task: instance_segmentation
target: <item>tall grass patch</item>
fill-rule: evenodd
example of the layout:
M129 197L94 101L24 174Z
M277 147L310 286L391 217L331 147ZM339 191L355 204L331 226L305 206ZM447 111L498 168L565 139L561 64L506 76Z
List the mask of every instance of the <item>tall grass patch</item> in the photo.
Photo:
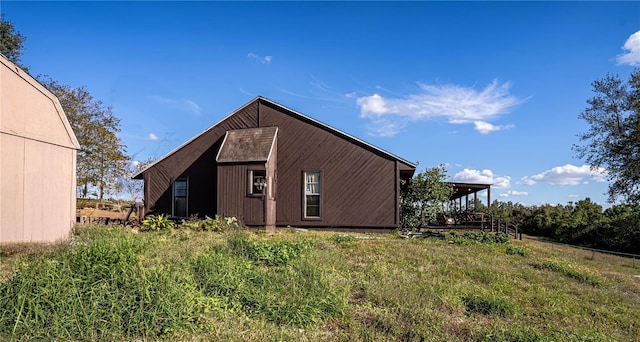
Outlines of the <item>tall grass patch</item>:
M256 241L241 233L228 239L228 249L212 248L210 252L195 259L192 266L199 286L205 295L213 299L212 302L220 303L220 309L228 311L241 311L251 317L262 319L275 324L303 327L319 323L331 319L341 319L345 317L347 309L347 294L345 288L331 283L328 274L311 260L300 258L302 252L310 248L307 241Z
M100 239L84 244L71 245L20 266L10 280L0 285L0 336L18 337L30 339L101 340L148 338L159 337L177 330L191 329L196 322L198 303L194 282L178 270L164 267L141 268L139 264L140 254L146 249L146 244L129 233L112 231L104 233L110 235L110 239Z

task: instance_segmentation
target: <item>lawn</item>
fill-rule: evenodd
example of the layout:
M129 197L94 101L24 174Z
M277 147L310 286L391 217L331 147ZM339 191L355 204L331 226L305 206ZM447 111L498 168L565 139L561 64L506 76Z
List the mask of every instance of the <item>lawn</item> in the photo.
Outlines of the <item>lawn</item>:
M156 232L136 232L126 228L96 226L76 229L71 243L52 246L28 244L0 246L0 340L215 340L248 341L282 340L297 341L337 340L522 341L640 341L640 268L632 268L632 260L610 256L593 259L534 240L500 243L456 235L443 238L402 239L395 235L373 235L299 231L285 228L272 234L234 230L219 232L178 229Z

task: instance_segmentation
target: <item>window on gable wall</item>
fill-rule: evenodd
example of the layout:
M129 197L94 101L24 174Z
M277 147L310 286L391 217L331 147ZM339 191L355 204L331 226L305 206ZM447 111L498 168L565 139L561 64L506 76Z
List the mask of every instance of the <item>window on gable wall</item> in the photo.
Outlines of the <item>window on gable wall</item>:
M304 218L321 218L321 172L317 171L311 172L304 172L304 195Z
M187 179L179 179L174 181L173 186L173 197L172 216L177 217L188 217L188 183Z

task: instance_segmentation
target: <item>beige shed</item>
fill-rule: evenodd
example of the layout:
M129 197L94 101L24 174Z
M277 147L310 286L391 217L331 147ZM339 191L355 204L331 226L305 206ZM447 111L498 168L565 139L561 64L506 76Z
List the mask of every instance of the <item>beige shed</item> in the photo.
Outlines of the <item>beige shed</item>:
M49 91L24 71L0 54L0 243L15 242L52 242L68 238L75 221L76 197L76 153L80 146L57 98Z

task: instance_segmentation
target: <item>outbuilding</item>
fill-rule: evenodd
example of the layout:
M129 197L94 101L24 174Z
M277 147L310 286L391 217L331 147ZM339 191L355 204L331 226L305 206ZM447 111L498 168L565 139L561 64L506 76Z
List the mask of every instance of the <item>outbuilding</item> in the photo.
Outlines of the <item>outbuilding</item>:
M401 180L410 180L416 168L415 164L302 114L262 97L257 97L139 173L133 178L144 179L145 213L166 214L177 218L198 215L236 217L246 225L272 228L279 226L342 229L372 229L397 228L400 223L399 201Z
M15 242L53 242L68 238L76 218L76 153L80 146L57 98L27 73L0 54L0 243Z

